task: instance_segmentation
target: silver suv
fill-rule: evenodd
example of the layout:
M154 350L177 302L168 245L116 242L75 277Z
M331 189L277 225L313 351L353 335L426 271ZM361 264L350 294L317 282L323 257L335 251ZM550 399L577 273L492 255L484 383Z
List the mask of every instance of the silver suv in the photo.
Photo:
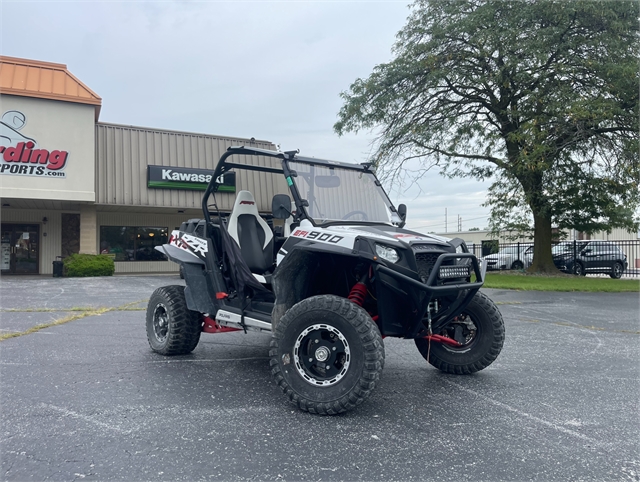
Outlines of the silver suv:
M582 276L588 273L598 273L609 274L611 278L619 279L628 267L627 257L619 247L612 242L600 240L591 240L587 241L582 240L578 241L569 241L563 242L553 247L552 252L555 266L562 271Z
M497 253L488 255L482 258L487 264L487 270L519 270L528 268L532 262L533 248L532 244L522 244L508 246L503 248Z

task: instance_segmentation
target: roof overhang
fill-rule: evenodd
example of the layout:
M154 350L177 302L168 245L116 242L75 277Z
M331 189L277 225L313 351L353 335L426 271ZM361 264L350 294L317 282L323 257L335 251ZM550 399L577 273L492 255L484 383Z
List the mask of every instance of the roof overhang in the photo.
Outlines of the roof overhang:
M67 65L5 56L0 56L0 93L4 94L86 104L95 106L95 121L99 118L102 100L99 96L67 70Z

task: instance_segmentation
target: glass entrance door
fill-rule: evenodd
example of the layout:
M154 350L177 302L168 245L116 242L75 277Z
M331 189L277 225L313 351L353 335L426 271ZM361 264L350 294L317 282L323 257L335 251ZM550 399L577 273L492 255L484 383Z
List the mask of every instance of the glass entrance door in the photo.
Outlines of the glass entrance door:
M20 274L39 274L39 225L21 224L2 224L1 233L0 268L3 273Z

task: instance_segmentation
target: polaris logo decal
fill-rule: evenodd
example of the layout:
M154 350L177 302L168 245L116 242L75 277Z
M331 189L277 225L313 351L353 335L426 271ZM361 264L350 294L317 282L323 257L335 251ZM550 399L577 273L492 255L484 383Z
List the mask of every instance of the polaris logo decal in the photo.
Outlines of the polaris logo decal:
M423 241L427 241L430 239L418 235L406 233L399 233L397 234L393 234L393 237L397 239L408 241L409 240Z

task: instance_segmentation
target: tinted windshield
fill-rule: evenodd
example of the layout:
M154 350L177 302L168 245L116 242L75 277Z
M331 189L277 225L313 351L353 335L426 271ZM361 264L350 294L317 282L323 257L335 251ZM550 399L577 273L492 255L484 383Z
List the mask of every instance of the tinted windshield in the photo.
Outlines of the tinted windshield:
M391 210L391 203L372 173L359 170L313 165L297 162L289 162L290 168L297 172L297 177L293 178L301 197L310 203L306 210L315 223L319 224L330 221L338 221L342 220L392 223L400 221L398 215Z

